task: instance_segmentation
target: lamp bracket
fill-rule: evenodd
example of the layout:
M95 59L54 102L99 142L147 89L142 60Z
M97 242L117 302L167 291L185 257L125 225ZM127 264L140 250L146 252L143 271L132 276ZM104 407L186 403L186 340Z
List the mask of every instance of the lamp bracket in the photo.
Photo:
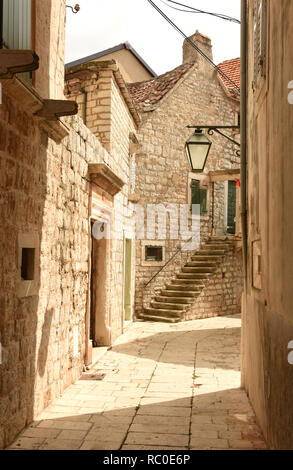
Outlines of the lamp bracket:
M239 125L229 126L220 126L222 125L216 126L212 125L208 126L194 126L188 125L187 128L194 129L198 131L202 131L203 129L207 129L208 136L209 135L213 135L215 131L216 132L225 138L239 147L240 147L240 143L229 136L222 132L222 128L223 129L237 130L236 129L240 130L240 126ZM237 156L241 157L240 156L240 149L236 151Z

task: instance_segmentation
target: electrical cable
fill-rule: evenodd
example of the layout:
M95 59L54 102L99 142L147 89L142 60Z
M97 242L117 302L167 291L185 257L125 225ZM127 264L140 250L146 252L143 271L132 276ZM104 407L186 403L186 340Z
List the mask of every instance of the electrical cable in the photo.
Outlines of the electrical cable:
M147 0L154 9L156 9L161 16L178 32L183 36L192 47L196 49L198 53L208 61L218 72L223 78L228 81L237 92L239 95L240 91L240 87L227 75L196 45L190 38L186 36L184 32L161 10L152 0Z
M225 20L239 24L241 24L241 21L236 18L228 16L228 15L210 12L198 9L178 2L171 0L167 0L168 2L181 6L185 8L188 8L188 10L182 10L167 4L167 3L162 0L159 0L163 3L170 8L181 11L185 12L206 14L212 16Z

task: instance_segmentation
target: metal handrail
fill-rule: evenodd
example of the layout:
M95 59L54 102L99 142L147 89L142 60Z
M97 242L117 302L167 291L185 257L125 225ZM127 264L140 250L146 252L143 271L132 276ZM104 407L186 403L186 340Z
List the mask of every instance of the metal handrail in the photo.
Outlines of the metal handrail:
M152 282L165 267L184 249L182 248L194 238L192 237L184 243L176 252L165 264L166 265L162 266L160 270L144 285L144 289Z

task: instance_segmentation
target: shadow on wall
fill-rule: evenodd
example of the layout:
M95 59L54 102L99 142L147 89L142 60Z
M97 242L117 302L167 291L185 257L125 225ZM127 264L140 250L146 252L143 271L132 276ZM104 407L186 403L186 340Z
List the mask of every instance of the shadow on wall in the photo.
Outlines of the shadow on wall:
M51 326L52 320L54 313L54 309L46 310L44 322L43 324L41 340L38 352L38 362L37 360L38 368L38 374L42 377L44 376L46 365L47 364L48 350L50 335Z
M20 111L18 105L14 103L6 96L4 90L2 107L7 113L9 119L4 121L9 137L5 151L0 154L4 170L7 175L13 165L15 178L5 179L1 189L3 199L1 219L6 222L1 226L2 251L5 255L2 271L8 273L9 282L5 282L4 276L0 280L1 302L4 306L1 316L3 320L0 324L0 339L3 350L2 364L0 368L0 448L10 443L21 430L32 421L34 416L35 395L36 363L43 374L47 355L48 341L53 311L45 312L45 322L40 350L43 356L43 361L37 358L37 345L38 323L40 319L40 307L39 284L37 279L38 290L32 296L17 297L17 283L21 278L19 262L17 254L19 250L18 241L20 235L27 234L37 234L39 246L41 246L44 220L44 211L47 189L47 153L48 137L36 131L35 123L25 114ZM40 269L41 262L39 258L36 263Z

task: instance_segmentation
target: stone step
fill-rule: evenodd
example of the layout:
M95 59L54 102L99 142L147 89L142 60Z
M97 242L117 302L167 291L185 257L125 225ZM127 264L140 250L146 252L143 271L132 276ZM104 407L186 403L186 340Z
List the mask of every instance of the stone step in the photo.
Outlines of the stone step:
M183 312L182 310L175 310L167 309L169 310L164 309L154 308L150 307L152 308L145 308L144 310L144 314L148 314L148 315L165 317L176 318L181 318L181 316Z
M192 262L202 262L213 263L211 262L217 263L221 261L223 257L223 255L214 255L216 256L208 255L192 255L191 258Z
M227 244L223 244L217 243L218 244L212 243L208 243L204 246L209 249L222 250L229 250L231 249L231 245Z
M215 271L215 268L213 267L183 267L182 270L183 273L193 273L195 274L200 273L204 274L207 273L211 273Z
M200 260L196 261L191 261L186 264L185 267L204 268L216 268L217 266L217 262L215 261L207 261Z
M213 250L205 248L206 249L202 249L197 252L199 256L200 255L208 255L213 256L217 255L219 256L223 256L227 253L226 252L225 250L221 250L217 249Z
M161 295L156 297L155 296L155 301L159 303L163 303L161 302L168 304L168 303L175 304L191 304L194 298L194 296L189 297L177 296L172 297L170 296L165 296Z
M207 279L212 275L209 273L178 273L177 276L178 279L196 279L200 280Z
M179 318L173 318L161 316L154 316L150 314L146 314L145 312L145 314L141 314L139 315L139 319L141 319L145 321L161 322L168 323L177 323L181 322L181 319Z
M202 281L197 279L174 279L171 281L171 285L177 285L177 286L181 285L185 287L188 286L193 286L197 288L203 288L204 286ZM192 288L191 290L193 290Z
M232 244L235 243L235 238L233 237L221 236L223 237L211 237L207 242L207 243L212 242L210 243L216 242Z
M187 308L186 304L172 303L165 303L164 301L162 302L151 302L151 307L155 309L170 310L174 310L172 311L179 310L184 310Z
M173 285L172 287L171 285L170 290L162 290L161 295L165 297L175 297L180 299L181 297L186 298L190 298L191 300L198 296L199 295L201 291L199 290L195 291L185 290L179 290L173 289Z

